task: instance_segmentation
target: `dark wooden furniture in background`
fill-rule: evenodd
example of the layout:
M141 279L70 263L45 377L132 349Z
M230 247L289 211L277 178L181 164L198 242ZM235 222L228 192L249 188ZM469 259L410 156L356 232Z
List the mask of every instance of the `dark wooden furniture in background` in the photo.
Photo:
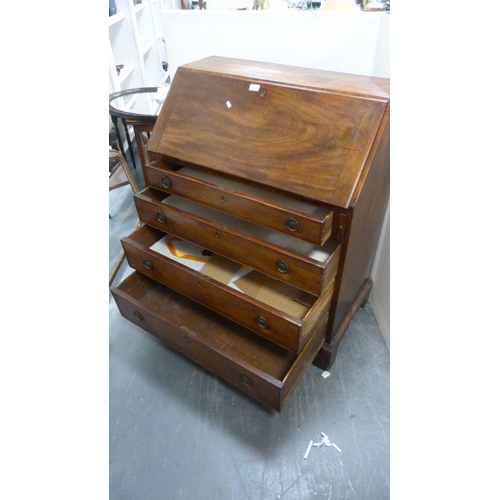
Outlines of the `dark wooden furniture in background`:
M211 57L179 68L148 144L147 188L134 197L143 227L122 241L130 266L136 270L112 291L123 316L274 410L281 411L310 363L328 371L334 359L340 341L357 308L367 299L373 282L370 277L389 194L389 80L217 57ZM210 258L233 271L241 265L251 267L257 293L236 290L205 267L197 271L165 255L156 245L166 235L193 243L215 254Z

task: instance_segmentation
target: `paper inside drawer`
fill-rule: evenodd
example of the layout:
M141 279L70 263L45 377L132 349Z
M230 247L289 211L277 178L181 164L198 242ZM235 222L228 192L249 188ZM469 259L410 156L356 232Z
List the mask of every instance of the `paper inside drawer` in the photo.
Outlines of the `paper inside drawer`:
M184 265L259 301L299 319L303 319L317 300L315 296L272 278L247 266L243 266L231 260L211 252L195 244L167 234L152 245L151 249L171 259Z

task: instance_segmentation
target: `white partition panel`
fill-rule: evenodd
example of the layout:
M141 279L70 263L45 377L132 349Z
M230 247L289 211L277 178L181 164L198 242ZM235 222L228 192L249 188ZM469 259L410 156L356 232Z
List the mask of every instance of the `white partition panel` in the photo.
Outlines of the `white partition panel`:
M358 74L373 75L375 58L381 17L389 17L386 13L314 11L210 11L166 10L162 12L164 31L170 68L172 77L179 65L213 55L240 58Z

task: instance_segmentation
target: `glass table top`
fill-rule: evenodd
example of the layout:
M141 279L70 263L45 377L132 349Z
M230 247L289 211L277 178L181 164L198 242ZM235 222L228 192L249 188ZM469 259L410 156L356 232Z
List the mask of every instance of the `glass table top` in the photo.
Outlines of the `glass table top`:
M161 110L162 105L168 92L168 86L157 88L153 87L124 90L110 95L109 106L111 114L121 118L138 119L143 120L149 118L155 120Z

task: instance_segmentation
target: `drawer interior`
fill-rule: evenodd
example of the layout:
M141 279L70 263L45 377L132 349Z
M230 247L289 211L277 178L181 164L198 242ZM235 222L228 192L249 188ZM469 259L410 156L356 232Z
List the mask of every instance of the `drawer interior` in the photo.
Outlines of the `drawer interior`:
M185 211L208 220L220 226L226 227L230 227L236 230L287 250L301 255L324 264L326 262L337 245L337 243L331 240L326 243L321 247L312 244L265 227L236 217L185 198L174 195L170 195L161 202L179 210Z
M248 266L276 279L318 296L322 295L336 276L341 248L341 244L332 238L321 247L235 217L176 195L167 195L163 192L152 188L148 188L134 195L137 211L142 222L201 246L227 258Z
M332 234L333 212L331 207L326 207L311 200L278 190L264 187L246 180L238 179L196 166L180 166L171 162L157 160L145 166L150 186L170 194L181 196L248 221L254 222L274 230L317 245L322 246Z
M197 245L168 234L149 226L144 225L127 238L134 241L146 249L152 251L193 271L198 272L237 292L299 320L304 320L317 301L317 297L283 282L279 281L260 272L209 251Z
M133 273L120 284L117 289L132 298L138 307L151 312L156 316L171 324L188 335L195 336L197 341L226 356L230 357L242 366L252 367L252 371L263 372L262 376L268 378L269 376L282 383L296 360L298 356L290 351L253 333L245 328L223 317L186 297L155 281L138 273Z
M153 201L160 202L177 210L203 218L219 226L228 227L245 234L263 241L270 245L274 245L293 253L295 253L324 265L338 247L338 243L332 240L327 241L322 247L318 246L241 219L211 208L191 200L174 195L169 195L165 197L165 194L154 189L148 188L140 193L143 196L149 198Z
M297 213L301 213L319 221L324 221L331 216L331 210L322 207L303 199L294 198L288 195L284 195L277 192L252 185L244 183L240 181L205 170L200 170L188 167L184 167L176 171L182 174L214 185L229 192L235 192L240 193L248 197L255 198Z

